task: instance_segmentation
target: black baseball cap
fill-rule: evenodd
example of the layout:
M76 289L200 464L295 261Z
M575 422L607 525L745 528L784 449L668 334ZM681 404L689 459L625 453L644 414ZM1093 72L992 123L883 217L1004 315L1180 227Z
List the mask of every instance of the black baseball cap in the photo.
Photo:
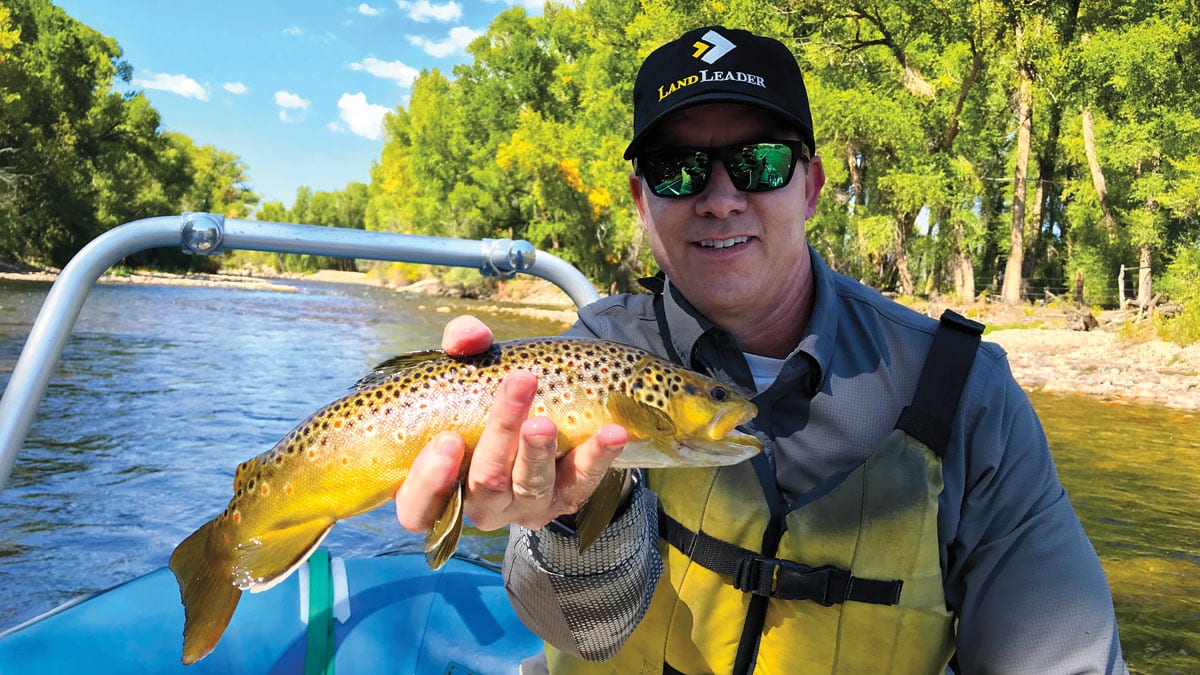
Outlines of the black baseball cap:
M807 144L811 155L816 153L811 113L803 79L795 56L779 41L740 30L711 26L691 30L676 40L659 47L646 58L636 78L634 89L634 135L623 156L629 161L638 154L650 128L666 116L685 107L707 102L735 102L757 106L773 112L796 125L802 141Z

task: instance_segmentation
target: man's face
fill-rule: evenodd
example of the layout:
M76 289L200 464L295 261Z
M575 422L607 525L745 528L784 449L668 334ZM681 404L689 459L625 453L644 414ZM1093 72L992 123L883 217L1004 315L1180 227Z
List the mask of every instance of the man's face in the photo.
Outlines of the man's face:
M631 175L630 187L655 258L675 286L703 314L718 323L758 318L799 303L811 279L804 223L813 212L824 176L819 158L812 159L806 171L803 163L798 164L791 180L785 187L768 192L742 193L732 185L725 165L716 162L706 188L697 195L681 198L664 198L653 195L642 176ZM656 137L646 145L647 149L677 146L719 147L745 141L797 139L797 135L773 115L757 107L728 103L714 103L685 108L659 123Z

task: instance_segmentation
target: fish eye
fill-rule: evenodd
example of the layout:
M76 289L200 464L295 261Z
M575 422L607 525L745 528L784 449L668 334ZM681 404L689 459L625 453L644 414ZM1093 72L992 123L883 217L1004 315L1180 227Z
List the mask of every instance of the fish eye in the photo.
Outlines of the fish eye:
M709 392L709 397L718 402L723 402L728 398L729 394L726 388L720 385L715 385Z

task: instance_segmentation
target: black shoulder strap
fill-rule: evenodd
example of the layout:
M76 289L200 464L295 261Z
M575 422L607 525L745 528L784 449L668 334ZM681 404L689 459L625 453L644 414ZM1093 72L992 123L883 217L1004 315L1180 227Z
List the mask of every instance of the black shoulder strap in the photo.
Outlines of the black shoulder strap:
M665 302L663 296L664 287L660 285L658 290L654 292L653 307L659 330L660 337L664 344L669 359L688 368L692 367L691 363L683 361L674 346L665 315ZM657 277L640 280L645 285L648 280L661 280Z
M919 379L912 403L902 411L895 426L925 444L939 457L943 457L946 451L952 423L957 411L963 389L977 351L984 326L947 309L942 315Z

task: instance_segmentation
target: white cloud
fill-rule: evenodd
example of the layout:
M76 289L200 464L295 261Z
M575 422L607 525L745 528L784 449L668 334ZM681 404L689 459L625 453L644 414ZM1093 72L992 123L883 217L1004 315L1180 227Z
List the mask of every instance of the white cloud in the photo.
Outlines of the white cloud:
M462 6L453 0L439 5L432 4L427 0L417 0L413 2L405 0L397 0L397 6L402 10L407 11L409 18L415 21L423 23L431 21L450 22L460 20L462 13Z
M248 90L246 86L238 80L234 82L228 82L223 84L223 89L228 92L237 95L245 94Z
M462 26L450 29L447 39L436 42L420 36L408 36L409 41L420 48L427 54L436 58L443 58L455 53L465 53L468 45L472 41L484 33Z
M302 120L310 107L311 101L291 92L280 90L275 92L274 97L274 101L280 108L279 115L279 119L284 122L294 122Z
M302 35L303 31L300 27L296 26L290 26L292 27L285 28L282 32L287 35L296 36Z
M339 118L348 128L350 132L362 137L377 141L382 132L382 122L389 109L384 106L369 103L364 93L359 92L354 94L343 93L338 101ZM338 131L342 130L340 125L331 123L328 127L333 130Z
M146 77L134 79L132 83L145 89L167 91L188 98L192 98L204 101L209 100L209 90L205 87L186 75L176 75L164 73L154 73L146 70Z
M484 1L492 4L501 3L511 6L520 6L524 7L529 15L534 16L538 16L543 15L545 0L486 0Z
M420 71L398 60L389 62L380 60L374 57L368 57L359 62L348 65L354 71L365 71L377 77L394 80L400 87L411 87Z
M360 14L366 16L377 16L380 14L380 10L366 3L360 3L356 10Z

